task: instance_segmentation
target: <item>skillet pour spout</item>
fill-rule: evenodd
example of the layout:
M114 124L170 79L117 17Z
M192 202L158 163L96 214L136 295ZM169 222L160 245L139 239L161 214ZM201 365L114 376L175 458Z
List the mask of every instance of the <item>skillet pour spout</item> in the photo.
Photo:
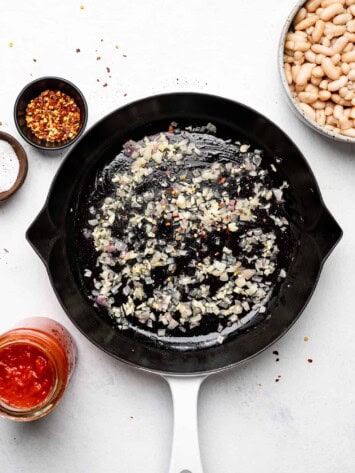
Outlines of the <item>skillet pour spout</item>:
M322 212L313 232L314 238L321 253L321 257L324 261L330 254L342 237L343 231L327 208L323 205Z
M60 235L60 233L53 221L50 215L48 207L45 205L26 232L26 237L29 242L46 266L48 266L51 252Z

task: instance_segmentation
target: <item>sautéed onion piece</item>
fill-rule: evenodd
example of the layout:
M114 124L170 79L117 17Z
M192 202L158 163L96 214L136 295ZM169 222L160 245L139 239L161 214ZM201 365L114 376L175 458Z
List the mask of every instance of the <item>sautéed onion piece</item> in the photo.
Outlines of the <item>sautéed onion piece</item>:
M266 317L270 299L286 276L291 257L292 236L285 206L288 184L279 177L274 164L264 164L263 152L243 143L213 137L216 128L210 124L197 130L190 128L182 131L173 124L167 132L147 137L140 141L128 141L115 159L97 174L95 185L92 190L85 225L81 230L83 241L93 249L94 261L83 266L82 273L92 303L107 312L121 330L136 326L155 333L158 337L171 336L193 336L206 327L220 333L216 342L223 343L223 330L239 326L256 315Z

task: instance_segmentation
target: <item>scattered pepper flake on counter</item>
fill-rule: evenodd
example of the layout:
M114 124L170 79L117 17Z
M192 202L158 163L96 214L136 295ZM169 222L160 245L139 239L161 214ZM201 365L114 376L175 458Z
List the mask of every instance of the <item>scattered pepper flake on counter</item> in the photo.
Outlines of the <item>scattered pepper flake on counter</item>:
M108 85L109 84L105 83L104 82L103 87L107 87Z
M308 361L307 359L308 363L313 363L313 359L309 358L308 357Z
M305 342L309 341L309 337L305 336L304 339Z
M115 49L119 49L119 45L117 43L115 46Z
M125 58L127 58L127 55L125 54L121 55Z
M78 134L80 126L80 110L73 98L58 90L53 91L47 89L29 103L26 109L26 124L37 138L52 142L57 142L73 138Z
M37 62L37 59L33 58L33 62Z
M280 355L278 354L280 353L276 350L272 352L274 353L273 354L276 356Z
M83 10L85 9L85 6L84 5L80 5L80 9Z
M9 44L8 44L11 49L14 45L14 43L13 42L9 42Z
M78 53L80 53L81 49L80 51L80 48L77 48L76 51Z
M111 72L109 67L106 67L106 70L108 74Z

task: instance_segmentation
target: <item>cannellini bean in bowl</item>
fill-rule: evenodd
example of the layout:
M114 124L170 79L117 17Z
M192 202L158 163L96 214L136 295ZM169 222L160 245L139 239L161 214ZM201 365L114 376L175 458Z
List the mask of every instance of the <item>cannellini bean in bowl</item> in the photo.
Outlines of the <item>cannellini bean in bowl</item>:
M355 0L301 0L296 5L287 20L282 32L279 48L279 66L282 82L290 105L300 119L309 126L318 132L328 137L342 142L355 143Z

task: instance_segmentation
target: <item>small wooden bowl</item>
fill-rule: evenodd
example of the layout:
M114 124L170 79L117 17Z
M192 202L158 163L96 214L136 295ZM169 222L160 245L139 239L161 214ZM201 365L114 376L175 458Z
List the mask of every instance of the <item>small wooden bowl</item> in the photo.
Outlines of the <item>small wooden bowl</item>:
M8 142L12 147L16 155L19 162L19 168L18 175L15 182L11 188L3 192L0 192L0 201L4 201L14 194L22 185L27 175L28 167L28 162L26 152L22 146L14 137L7 133L0 131L0 140Z

